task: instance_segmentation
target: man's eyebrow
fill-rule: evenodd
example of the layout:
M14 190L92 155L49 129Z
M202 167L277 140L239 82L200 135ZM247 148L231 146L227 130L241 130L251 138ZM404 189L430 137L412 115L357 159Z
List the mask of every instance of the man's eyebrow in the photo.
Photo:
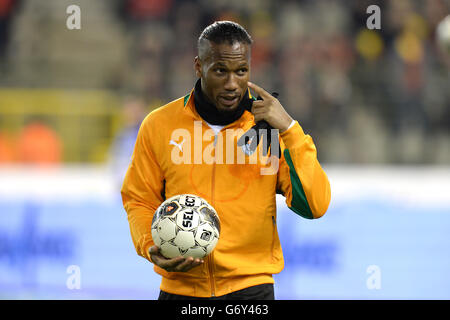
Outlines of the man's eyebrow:
M228 68L228 65L225 63L218 61L213 64L213 66L218 66ZM241 63L238 67L238 68L247 67L248 67L248 63L245 62Z
M212 65L217 66L228 67L225 63L221 62L216 62Z

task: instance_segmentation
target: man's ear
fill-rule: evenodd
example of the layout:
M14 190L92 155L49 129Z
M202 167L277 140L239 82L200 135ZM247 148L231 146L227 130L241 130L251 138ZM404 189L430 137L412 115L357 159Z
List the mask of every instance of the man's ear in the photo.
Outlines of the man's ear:
M197 77L200 78L201 78L202 74L201 69L201 64L200 60L198 56L197 55L194 59L194 69Z

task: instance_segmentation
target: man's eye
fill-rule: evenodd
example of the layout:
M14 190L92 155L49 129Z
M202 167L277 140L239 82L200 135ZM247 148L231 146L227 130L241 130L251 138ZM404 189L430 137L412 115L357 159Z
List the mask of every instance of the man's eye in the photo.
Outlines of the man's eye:
M245 74L248 70L245 68L241 68L243 69L239 69L238 72L240 74Z
M215 69L216 73L224 73L227 71L223 68L219 68Z

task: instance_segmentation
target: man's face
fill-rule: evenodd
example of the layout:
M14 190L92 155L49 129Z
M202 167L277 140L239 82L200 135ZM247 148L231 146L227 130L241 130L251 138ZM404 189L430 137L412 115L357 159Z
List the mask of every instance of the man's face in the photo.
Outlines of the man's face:
M202 90L207 97L216 107L221 112L225 113L235 111L241 100L247 92L247 84L250 74L250 49L248 44L236 42L231 45L227 42L221 44L217 44L208 41L209 45L203 51L200 58L196 56L194 65L197 76L201 78Z

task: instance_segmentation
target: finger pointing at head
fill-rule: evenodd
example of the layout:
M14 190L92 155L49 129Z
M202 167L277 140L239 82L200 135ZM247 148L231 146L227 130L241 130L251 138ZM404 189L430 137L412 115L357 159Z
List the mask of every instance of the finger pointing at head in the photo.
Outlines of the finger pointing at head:
M261 98L266 99L270 99L272 96L266 91L262 88L255 84L251 82L248 82L248 87L254 90Z

